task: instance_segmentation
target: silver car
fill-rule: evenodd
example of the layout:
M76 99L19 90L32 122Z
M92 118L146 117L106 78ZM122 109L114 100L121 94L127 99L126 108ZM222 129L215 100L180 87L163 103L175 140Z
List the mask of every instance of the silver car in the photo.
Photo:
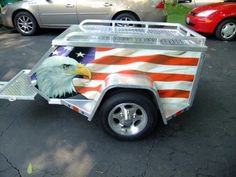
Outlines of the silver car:
M86 19L96 19L115 20L138 21L146 21L165 22L167 18L164 0L96 0L24 0L11 4L9 4L2 8L1 12L2 24L8 27L14 27L23 35L32 35L36 33L40 28L65 28L73 24L77 24Z

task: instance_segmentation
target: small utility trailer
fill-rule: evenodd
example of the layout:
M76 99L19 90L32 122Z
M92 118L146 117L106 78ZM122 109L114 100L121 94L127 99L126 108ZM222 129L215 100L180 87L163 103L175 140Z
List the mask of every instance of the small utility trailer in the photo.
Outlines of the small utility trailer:
M0 98L12 101L17 100L34 100L37 93L47 100L49 104L55 104L64 105L73 110L86 116L90 122L94 117L99 118L105 131L117 138L127 140L132 140L144 137L152 131L157 123L157 119L161 119L165 125L172 118L179 115L192 106L199 80L204 58L204 54L207 49L205 45L205 38L191 30L179 24L165 23L120 21L86 20L79 25L74 25L70 27L52 41L52 46L34 67L30 70L23 70L16 75L13 79L8 82L1 82L0 93Z

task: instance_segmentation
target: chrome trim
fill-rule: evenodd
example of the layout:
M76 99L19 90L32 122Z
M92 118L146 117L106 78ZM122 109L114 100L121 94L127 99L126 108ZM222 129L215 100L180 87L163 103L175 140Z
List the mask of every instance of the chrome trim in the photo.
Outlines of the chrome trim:
M143 108L143 107L137 104L129 102L125 103L122 103L117 105L109 112L108 119L108 124L113 131L121 135L128 136L136 135L145 129L146 125L147 127L148 119L147 113Z
M203 68L203 63L204 65L205 57L204 59L205 52L204 52L202 53L201 54L201 55L199 59L199 63L198 64L196 73L193 81L193 85L191 91L189 99L189 103L190 107L192 106L193 102L193 101L195 97L199 82L202 68Z
M47 16L45 15L50 16L63 15L76 15L76 13L41 13L40 16Z

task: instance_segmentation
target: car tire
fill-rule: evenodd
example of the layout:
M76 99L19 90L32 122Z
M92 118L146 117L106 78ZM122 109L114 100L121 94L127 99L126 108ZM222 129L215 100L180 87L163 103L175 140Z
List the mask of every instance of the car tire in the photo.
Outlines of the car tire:
M106 133L120 140L126 140L130 141L140 139L147 136L152 132L155 127L157 123L157 110L150 98L138 92L117 92L119 93L110 94L109 96L103 103L100 110L101 122L102 126Z
M220 40L226 41L230 41L234 39L236 36L236 20L232 19L227 19L223 21L217 26L217 27L215 31L215 36Z
M116 16L116 18L115 16L113 20L128 21L139 21L138 16L137 18L134 14L126 12L124 13L122 13ZM125 25L124 25L120 23L121 24L117 24L117 26L131 26L131 27L136 25L131 24Z
M25 36L28 36L36 34L38 31L38 25L36 20L35 19L30 13L26 12L19 12L15 15L14 20L15 28L16 28L18 32Z

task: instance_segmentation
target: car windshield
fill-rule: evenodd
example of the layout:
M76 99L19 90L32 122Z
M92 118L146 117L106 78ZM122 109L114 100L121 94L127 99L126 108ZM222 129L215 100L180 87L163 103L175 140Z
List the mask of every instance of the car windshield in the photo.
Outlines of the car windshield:
M224 2L236 2L236 0L224 0Z

